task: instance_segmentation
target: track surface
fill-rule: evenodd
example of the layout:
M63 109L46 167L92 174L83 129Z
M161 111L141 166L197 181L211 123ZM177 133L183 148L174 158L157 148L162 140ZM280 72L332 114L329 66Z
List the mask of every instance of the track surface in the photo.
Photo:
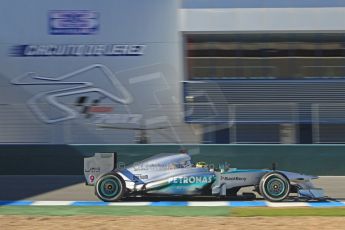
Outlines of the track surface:
M82 176L0 176L0 183L1 187L0 194L0 200L21 200L44 201L96 201L98 200L94 193L94 187L90 186L85 186ZM345 200L345 176L326 176L314 181L315 185L324 189L327 196L339 200Z

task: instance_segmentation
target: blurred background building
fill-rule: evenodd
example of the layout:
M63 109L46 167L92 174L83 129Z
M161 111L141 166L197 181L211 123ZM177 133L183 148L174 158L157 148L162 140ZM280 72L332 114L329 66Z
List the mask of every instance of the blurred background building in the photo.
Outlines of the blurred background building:
M204 132L202 141L210 143L343 143L345 139L344 125L345 111L344 103L345 81L344 1L196 1L184 1L181 13L185 60L184 85L186 111L193 111L186 115L186 122L202 124Z
M35 0L32 6L20 8L21 0L5 0L0 3L1 36L0 44L0 143L80 144L135 143L281 143L287 144L301 143L345 143L345 1L245 0L183 0L177 1L145 0L107 0L100 2L90 0L60 1Z

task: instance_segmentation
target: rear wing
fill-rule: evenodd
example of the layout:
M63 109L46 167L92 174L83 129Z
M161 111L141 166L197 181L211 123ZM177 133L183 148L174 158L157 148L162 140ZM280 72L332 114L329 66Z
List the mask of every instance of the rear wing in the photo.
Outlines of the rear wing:
M116 152L114 153L95 153L94 156L84 158L84 174L86 181L86 185L94 185L94 184L101 175L109 172L115 169L116 169L117 163L117 154Z

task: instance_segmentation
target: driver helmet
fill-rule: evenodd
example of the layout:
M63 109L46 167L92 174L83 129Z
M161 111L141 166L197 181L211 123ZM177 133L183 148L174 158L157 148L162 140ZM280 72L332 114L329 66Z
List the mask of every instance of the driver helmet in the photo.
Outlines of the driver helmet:
M196 165L197 168L205 168L209 166L205 163L207 162L197 162Z

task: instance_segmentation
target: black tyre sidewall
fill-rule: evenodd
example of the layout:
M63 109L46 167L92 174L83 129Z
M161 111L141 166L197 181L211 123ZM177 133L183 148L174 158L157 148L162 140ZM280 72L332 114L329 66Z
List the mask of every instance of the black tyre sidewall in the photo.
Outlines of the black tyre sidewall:
M263 176L260 181L259 188L260 193L265 199L273 202L277 202L282 201L289 195L291 186L290 187L290 183L288 179L285 175L282 174L277 172L270 172L272 173L268 173ZM276 197L273 196L269 194L266 190L266 184L271 180L275 178L277 178L283 181L285 185L285 190L282 196Z
M116 173L108 173L106 174L101 176L97 181L95 185L95 193L97 197L103 201L108 202L112 202L120 200L123 196L126 189L125 184L125 183L121 177ZM120 191L113 197L107 197L103 196L101 192L99 191L101 183L106 179L110 179L113 178L116 182L120 188ZM118 183L119 182L121 183Z

